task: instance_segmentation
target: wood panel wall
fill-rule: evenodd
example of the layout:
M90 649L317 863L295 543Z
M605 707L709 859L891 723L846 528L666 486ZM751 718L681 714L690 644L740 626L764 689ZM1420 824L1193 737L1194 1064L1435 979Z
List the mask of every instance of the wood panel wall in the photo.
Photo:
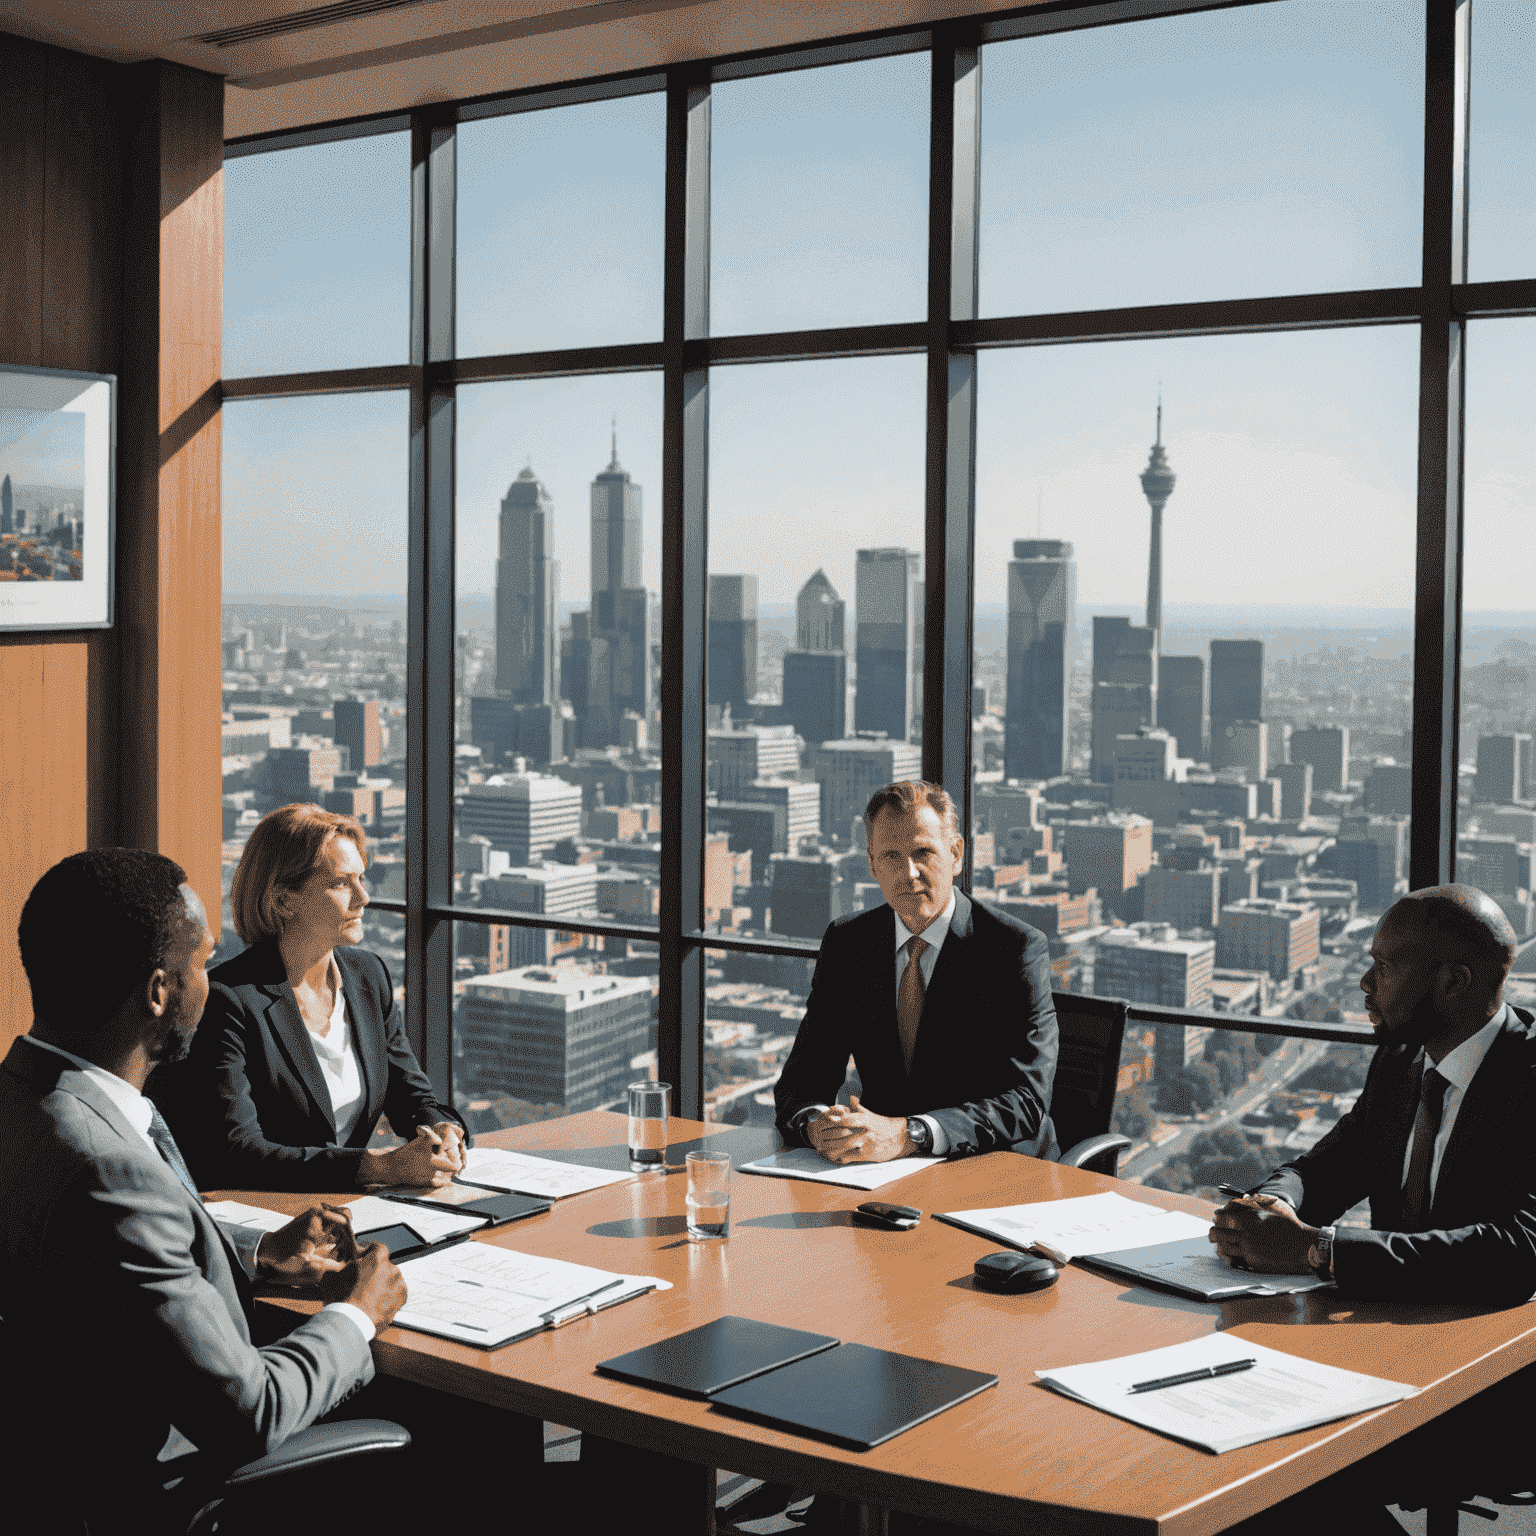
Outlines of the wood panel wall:
M35 879L58 859L83 848L121 843L160 849L182 862L213 915L219 911L219 366L222 194L222 81L173 65L119 66L0 33L0 203L8 226L0 246L0 362L114 374L119 378L117 626L113 630L0 636L0 1053L30 1026L30 1001L14 938L20 909ZM89 963L90 935L80 935L82 963Z

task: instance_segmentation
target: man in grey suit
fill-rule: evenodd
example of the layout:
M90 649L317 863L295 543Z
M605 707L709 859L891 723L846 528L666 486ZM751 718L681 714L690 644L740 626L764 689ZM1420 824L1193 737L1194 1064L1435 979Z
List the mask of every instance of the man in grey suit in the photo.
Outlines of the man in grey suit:
M74 855L42 876L23 909L18 938L35 1008L32 1032L14 1042L0 1071L0 1301L8 1368L8 1447L35 1493L65 1486L93 1532L155 1530L196 1508L204 1489L230 1467L267 1453L351 1396L374 1376L369 1342L403 1304L406 1284L381 1244L356 1249L345 1213L316 1206L274 1234L222 1228L203 1208L162 1118L141 1090L154 1065L186 1053L209 990L205 967L214 945L202 906L175 862L154 853L112 848ZM251 1281L256 1278L320 1283L330 1304L275 1343L253 1345ZM181 1462L162 1460L175 1430L197 1450Z

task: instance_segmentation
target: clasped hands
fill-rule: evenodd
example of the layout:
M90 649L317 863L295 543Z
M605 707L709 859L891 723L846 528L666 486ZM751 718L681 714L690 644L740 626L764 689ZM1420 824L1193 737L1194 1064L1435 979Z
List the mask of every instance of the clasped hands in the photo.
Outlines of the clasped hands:
M256 1259L259 1278L291 1285L317 1285L329 1275L342 1272L358 1259L358 1250L351 1224L351 1213L345 1206L313 1205L278 1230L264 1234L258 1245Z
M806 1128L807 1137L814 1150L831 1162L840 1163L889 1161L916 1151L908 1138L906 1117L886 1117L862 1108L857 1096L850 1096L849 1106L834 1105L810 1121Z
M1233 1266L1257 1272L1299 1274L1311 1270L1310 1251L1319 1234L1319 1229L1305 1224L1289 1204L1273 1195L1261 1194L1232 1198L1215 1212L1209 1237L1220 1257Z
M419 1125L412 1139L399 1146L385 1150L370 1150L364 1154L359 1168L358 1183L364 1187L377 1184L434 1188L446 1186L464 1167L463 1128L454 1122L440 1122L432 1126Z

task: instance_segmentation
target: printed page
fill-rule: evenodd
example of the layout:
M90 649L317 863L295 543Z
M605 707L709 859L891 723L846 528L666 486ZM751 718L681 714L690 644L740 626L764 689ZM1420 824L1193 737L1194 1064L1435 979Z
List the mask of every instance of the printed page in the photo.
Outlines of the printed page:
M478 1230L486 1225L487 1218L482 1215L463 1215L450 1210L437 1210L414 1204L385 1199L375 1195L367 1195L349 1203L354 1233L360 1235L372 1230L398 1225L407 1226L427 1243L433 1243L466 1231Z
M293 1218L281 1213L231 1200L204 1202L204 1210L219 1221L269 1232L278 1230Z
M1154 1431L1217 1453L1378 1408L1415 1394L1415 1387L1346 1371L1266 1348L1228 1332L1108 1361L1035 1372L1042 1383L1070 1397ZM1132 1393L1133 1385L1239 1360L1254 1360L1253 1368L1191 1383Z
M479 1243L465 1243L408 1261L405 1271L410 1292L405 1305L395 1317L395 1324L489 1349L549 1326L566 1310L587 1301L595 1311L654 1289L670 1289L669 1283L649 1277L628 1276Z
M556 1199L633 1179L634 1173L592 1168L506 1150L469 1148L462 1179L505 1191Z
M1310 1274L1299 1275L1251 1273L1235 1269L1215 1253L1204 1235L1186 1241L1104 1253L1101 1257L1107 1266L1112 1261L1134 1268L1138 1276L1172 1287L1179 1287L1208 1296L1231 1294L1294 1294L1321 1288L1332 1283Z
M944 1213L945 1219L1012 1245L1037 1248L1060 1264L1077 1257L1206 1236L1212 1223L1208 1219L1127 1198L1117 1193L1108 1192L1096 1195L986 1209L975 1209Z
M908 1175L934 1166L942 1160L932 1157L912 1157L880 1163L857 1163L840 1165L829 1162L811 1148L793 1148L743 1165L739 1171L813 1181L871 1191Z

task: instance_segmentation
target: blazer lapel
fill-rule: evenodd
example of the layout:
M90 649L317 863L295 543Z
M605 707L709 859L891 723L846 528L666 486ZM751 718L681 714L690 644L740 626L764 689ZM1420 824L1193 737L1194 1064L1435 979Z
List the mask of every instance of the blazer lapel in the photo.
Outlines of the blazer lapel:
M886 1081L898 1085L906 1076L896 1025L896 994L895 911L886 905L884 922L872 924L874 935L866 964L870 983L865 995L868 1000L868 1010L861 1033L863 1038L854 1052L861 1062L869 1059L869 1071L860 1066L860 1075L867 1089L872 1082Z
M958 1011L950 1004L950 997L958 988L967 963L966 948L973 932L972 903L962 892L955 890L956 902L948 933L938 955L925 995L923 1013L914 1050L911 1076L919 1075L931 1054L945 1051L947 1037Z
M319 1116L331 1129L330 1141L335 1141L335 1130L330 1095L291 986L285 980L265 982L264 989L269 999L265 1012L266 1024L295 1074L304 1085Z
M1457 1182L1469 1144L1486 1147L1489 1143L1490 1126L1496 1126L1506 1112L1510 1088L1522 1080L1512 1069L1512 1055L1525 1031L1523 1024L1512 1008L1504 1025L1495 1038L1467 1089L1457 1113L1455 1123L1442 1158L1431 1207L1431 1214L1440 1209L1444 1200L1454 1202Z
M358 1059L364 1093L364 1113L354 1130L353 1139L360 1137L364 1147L372 1135L378 1112L369 1121L367 1112L375 1105L382 1107L388 1080L385 1034L382 1019L375 1028L373 999L358 968L347 951L337 950L336 961L346 999L350 1041Z
M1375 1186L1380 1192L1380 1202L1388 1208L1378 1214L1376 1194L1372 1196L1373 1226L1383 1230L1396 1230L1400 1225L1403 1207L1403 1172L1417 1111L1425 1055L1421 1050L1416 1056L1402 1055L1388 1067L1393 1078L1382 1086L1381 1095L1384 1105L1381 1133L1377 1142L1381 1161Z

